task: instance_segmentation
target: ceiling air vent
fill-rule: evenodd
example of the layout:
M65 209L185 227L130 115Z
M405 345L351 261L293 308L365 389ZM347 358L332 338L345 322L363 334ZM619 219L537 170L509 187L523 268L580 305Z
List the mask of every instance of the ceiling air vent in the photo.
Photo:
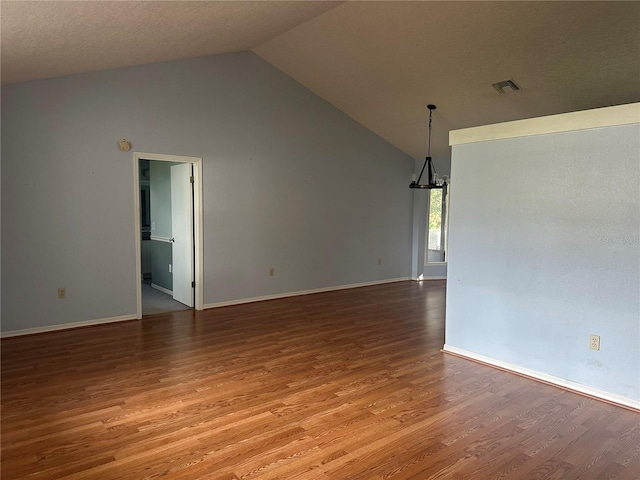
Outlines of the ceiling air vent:
M498 82L493 84L493 86L501 95L508 92L512 92L520 90L520 88L513 80L509 79L504 81Z

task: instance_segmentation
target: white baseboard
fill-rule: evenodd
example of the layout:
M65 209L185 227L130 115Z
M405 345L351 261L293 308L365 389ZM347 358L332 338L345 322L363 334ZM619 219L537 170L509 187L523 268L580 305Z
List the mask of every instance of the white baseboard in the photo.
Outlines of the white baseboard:
M37 327L19 330L0 332L0 338L5 338L35 334L55 331L88 326L132 320L137 318L135 314L133 315L128 315L99 319L67 323L41 327Z
M173 291L160 286L153 283L151 283L151 287L162 292L167 294L173 296Z
M203 309L212 308L256 302L266 300L304 295L339 290L410 280L409 276L399 278L377 281L365 282L354 284L323 288L279 294L257 297L234 300L209 304L204 304ZM54 325L42 327L37 327L19 330L0 332L0 338L6 338L75 328L137 319L137 316L134 314L115 317L75 322ZM152 283L152 287L172 295L173 292Z
M637 400L612 393L540 372L472 352L445 344L442 351L473 360L515 373L572 391L636 410L640 410L640 400Z
M291 297L325 292L369 286L411 280L411 277L402 277L400 278L390 279L353 284L329 287L293 292L256 297L232 300L228 301L212 303L203 305L203 309L215 308L256 302L275 299Z

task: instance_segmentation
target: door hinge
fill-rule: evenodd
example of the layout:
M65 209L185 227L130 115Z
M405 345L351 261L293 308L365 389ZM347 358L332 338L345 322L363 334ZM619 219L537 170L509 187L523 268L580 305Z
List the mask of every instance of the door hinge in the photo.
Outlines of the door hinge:
M192 185L194 182L194 177L192 176L190 176L189 180Z
M191 283L191 287L194 288L195 288L195 281L192 281Z

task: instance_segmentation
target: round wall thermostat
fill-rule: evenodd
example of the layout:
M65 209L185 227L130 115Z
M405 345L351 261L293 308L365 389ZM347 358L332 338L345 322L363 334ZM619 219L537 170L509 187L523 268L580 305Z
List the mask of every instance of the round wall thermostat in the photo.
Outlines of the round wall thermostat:
M131 144L128 140L124 139L121 139L118 144L119 149L124 152L128 152L131 148Z

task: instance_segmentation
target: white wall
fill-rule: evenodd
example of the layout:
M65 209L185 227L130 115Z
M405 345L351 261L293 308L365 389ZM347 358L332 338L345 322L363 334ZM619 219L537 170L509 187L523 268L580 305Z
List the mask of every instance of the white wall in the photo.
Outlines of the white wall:
M135 249L132 154L117 150L118 139L129 138L135 151L203 157L204 219L204 304L410 276L411 265L412 197L408 184L415 162L253 54L241 53L107 71L2 87L2 332L136 314ZM67 300L57 300L57 287L67 288Z
M635 402L640 401L640 197L640 140L638 123L464 144L453 146L452 173L455 183L451 191L446 347L539 373ZM588 349L589 334L601 335L601 351Z

